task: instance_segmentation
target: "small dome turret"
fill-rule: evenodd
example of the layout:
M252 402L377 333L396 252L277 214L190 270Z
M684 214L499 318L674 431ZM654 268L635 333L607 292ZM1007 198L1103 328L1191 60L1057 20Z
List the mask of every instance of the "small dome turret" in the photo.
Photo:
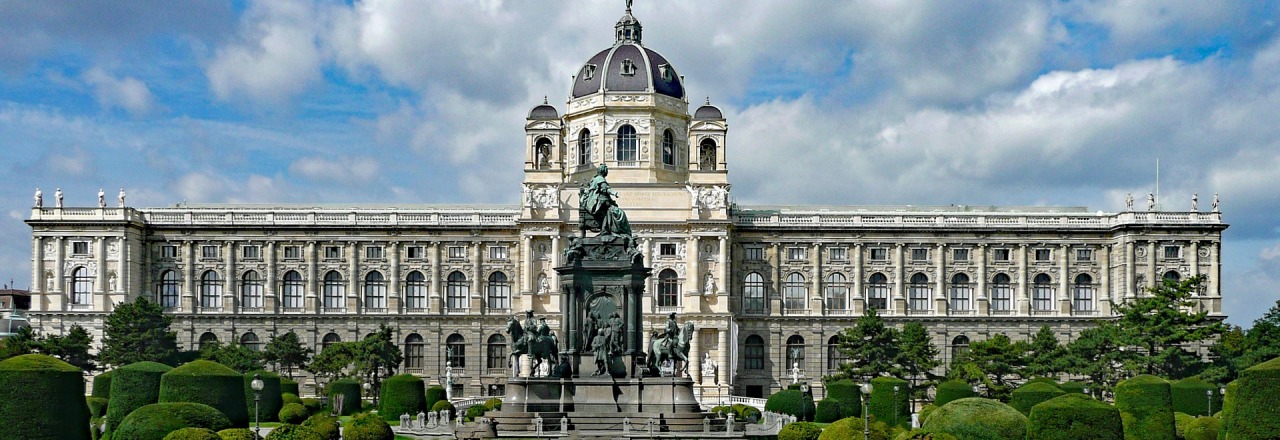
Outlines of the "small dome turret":
M718 107L711 105L708 97L706 103L695 110L693 117L694 120L724 119L723 113Z
M529 113L528 119L535 120L552 120L559 119L558 111L553 106L549 105L545 96L544 98L544 102L532 108Z

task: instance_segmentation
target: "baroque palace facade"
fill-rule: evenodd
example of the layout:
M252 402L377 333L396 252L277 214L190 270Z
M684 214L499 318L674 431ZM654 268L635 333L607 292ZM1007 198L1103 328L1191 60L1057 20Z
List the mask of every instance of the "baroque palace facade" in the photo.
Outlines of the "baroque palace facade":
M455 396L502 395L508 370L505 320L528 309L558 326L561 297L553 281L569 236L576 235L578 189L605 163L652 272L644 305L646 325L659 329L670 311L695 324L690 371L702 393L766 396L798 377L815 382L841 362L834 338L868 308L878 309L889 323L923 322L947 361L971 342L999 332L1023 340L1047 324L1065 341L1112 313L1111 304L1133 297L1154 280L1202 275L1208 279L1197 306L1221 318L1221 232L1226 228L1217 209L1171 212L1156 209L1092 212L1083 208L743 206L730 201L728 125L720 110L708 102L692 111L682 78L662 55L641 45L641 25L628 11L616 25L616 44L592 56L574 78L564 113L545 103L532 108L527 119L522 204L496 207L372 205L292 206L185 205L152 209L108 205L100 193L98 207L63 207L60 191L52 208L38 198L27 223L32 227L32 326L55 335L78 323L100 338L103 320L116 304L144 296L160 303L173 317L180 344L191 350L212 339L260 348L273 336L294 330L317 352L328 343L361 339L384 323L392 327L405 355L404 370L440 384L447 364L452 367Z

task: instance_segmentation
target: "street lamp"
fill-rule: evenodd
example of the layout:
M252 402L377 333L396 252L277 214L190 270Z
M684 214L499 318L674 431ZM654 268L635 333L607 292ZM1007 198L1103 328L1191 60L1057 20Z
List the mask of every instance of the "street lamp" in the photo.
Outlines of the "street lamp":
M811 401L810 394L810 389L808 383L803 383L800 387L801 392L805 399ZM802 412L801 421L806 421L807 417L807 404L802 405Z
M869 383L865 383L860 386L860 390L863 395L862 404L862 410L864 418L864 440L869 440L869 418L867 402L873 390L873 386Z
M1207 406L1208 411L1206 415L1211 417L1213 413L1212 410L1212 405L1213 389L1208 389L1204 392L1206 392Z
M365 392L365 396L372 402L373 398L372 391L371 393L372 386L370 382L366 382L364 383L363 383L362 387Z
M894 385L893 389L894 393L894 397L892 403L892 407L894 414L894 426L898 426L899 422L900 405L897 399L898 399L899 385Z
M250 385L254 393L255 417L254 416L255 424L255 435L260 437L260 400L261 392L264 386L264 384L260 377L260 374L255 373Z

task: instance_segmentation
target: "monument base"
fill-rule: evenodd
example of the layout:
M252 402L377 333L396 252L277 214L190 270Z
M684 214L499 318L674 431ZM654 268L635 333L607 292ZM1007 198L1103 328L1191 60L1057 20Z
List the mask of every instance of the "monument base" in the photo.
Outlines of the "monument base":
M706 424L718 421L722 432L724 423L711 414L702 412L694 396L692 379L671 377L626 378L596 377L581 377L572 379L546 378L511 378L507 381L506 396L501 410L488 412L485 416L494 421L499 436L525 435L536 430L535 417L542 417L542 432L559 432L564 418L569 432L599 431L628 432L638 434L648 432L703 432Z

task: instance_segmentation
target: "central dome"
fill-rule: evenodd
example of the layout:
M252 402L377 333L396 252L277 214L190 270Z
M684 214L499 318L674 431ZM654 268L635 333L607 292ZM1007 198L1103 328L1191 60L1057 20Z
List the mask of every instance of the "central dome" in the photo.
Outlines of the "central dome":
M571 95L573 99L600 92L636 92L657 93L680 99L684 98L685 94L680 78L676 71L662 55L641 45L641 26L628 9L616 25L617 41L613 47L603 50L589 59L576 75Z

